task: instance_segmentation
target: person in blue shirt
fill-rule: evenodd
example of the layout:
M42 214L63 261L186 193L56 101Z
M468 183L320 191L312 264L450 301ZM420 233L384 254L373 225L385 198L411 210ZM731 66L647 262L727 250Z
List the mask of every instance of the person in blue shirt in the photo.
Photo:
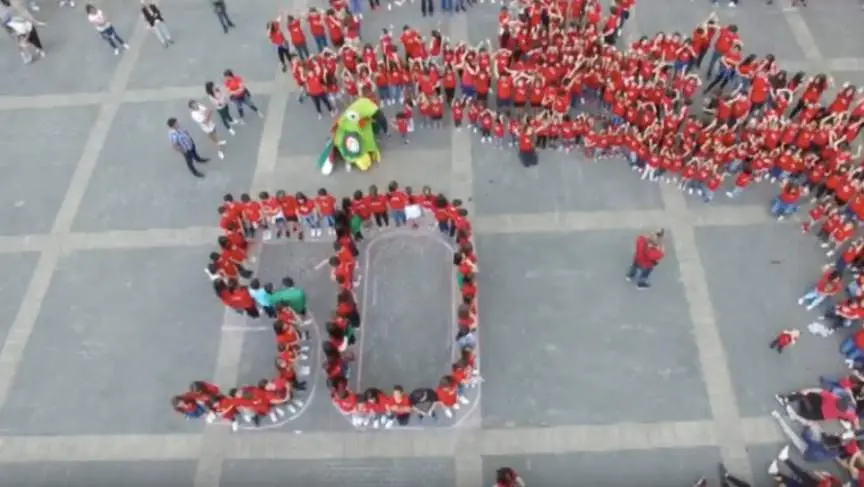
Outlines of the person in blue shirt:
M253 278L249 284L249 293L255 301L259 308L265 312L269 318L276 318L277 314L272 299L272 284L268 284L262 285L257 278Z

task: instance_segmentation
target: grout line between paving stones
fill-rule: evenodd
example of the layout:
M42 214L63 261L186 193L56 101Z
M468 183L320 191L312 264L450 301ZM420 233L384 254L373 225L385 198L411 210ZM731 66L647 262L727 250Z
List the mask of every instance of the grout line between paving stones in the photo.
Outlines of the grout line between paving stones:
M557 425L553 427L486 429L457 428L418 431L356 432L309 432L299 435L289 431L277 431L231 434L223 427L224 436L192 434L129 435L14 436L0 438L0 463L131 461L197 459L213 450L205 444L215 438L220 443L218 459L255 460L311 460L397 458L456 458L457 485L483 485L475 482L481 465L476 462L486 456L499 456L680 449L717 446L723 440L718 437L715 420L643 423L622 423L599 425ZM784 438L771 417L744 418L736 428L750 445L783 443ZM199 481L214 477L201 475Z
M277 163L280 139L285 119L290 89L288 83L280 82L283 74L279 70L272 85L275 86L266 107L259 149L251 186L254 195L258 190L269 188ZM230 332L231 328L244 325L246 318L230 310L226 310L223 322L214 378L215 383L223 386L236 384L241 361L245 334ZM204 444L195 474L194 487L219 487L222 475L222 466L231 432L229 428L222 425L212 425L205 430ZM301 0L295 7L305 11L305 0ZM258 245L255 252L260 263L260 255L263 245ZM225 158L231 157L230 148ZM253 271L258 265L251 265Z
M76 166L66 193L58 211L51 231L52 235L69 232L82 202L88 185L94 171L111 126L121 103L121 97L141 52L143 40L146 33L143 21L138 20L129 41L131 47L120 58L109 85L109 93L103 101L99 113L87 139L82 155ZM53 276L62 254L60 246L55 244L43 248L17 313L0 352L0 410L5 403L12 387L16 371L24 355L27 343L37 321L42 302L47 294Z

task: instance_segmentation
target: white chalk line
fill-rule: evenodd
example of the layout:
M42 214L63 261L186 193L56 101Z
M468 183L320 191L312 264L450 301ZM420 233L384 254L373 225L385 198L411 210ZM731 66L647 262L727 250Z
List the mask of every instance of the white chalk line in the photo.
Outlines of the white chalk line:
M452 243L441 238L439 232L434 232L424 229L414 229L397 228L376 235L368 241L363 253L364 258L363 293L361 316L361 327L369 326L365 319L368 297L369 270L371 266L370 250L375 243L395 236L399 236L431 239L442 244L451 252L455 252L455 248ZM482 383L478 383L476 396L470 407L455 421L451 425L433 426L420 426L412 425L387 428L373 429L355 426L350 423L350 416L342 413L331 400L331 404L355 430L365 432L380 432L419 431L434 429L444 429L461 427L464 422L473 415L480 402L482 394ZM451 357L455 357L456 351L454 338L458 325L456 318L457 300L458 290L454 285L456 281L456 272L454 268L451 278L451 302L453 310L451 332L448 342L451 352ZM360 389L362 372L363 338L365 334L362 330L357 345L359 353L357 354L356 391ZM478 338L476 351L479 364L479 340Z
M313 361L319 358L318 354L321 347L321 335L318 323L310 309L306 311L313 322L300 329L312 327L313 329L314 338L309 342L314 342L315 352L310 346L309 360L311 372L307 379L307 385L312 383L306 395L306 400L300 408L292 415L281 418L277 421L264 424L257 426L245 424L240 426L240 431L256 431L273 429L277 429L297 419L307 411L313 401L319 380L321 366L314 367Z

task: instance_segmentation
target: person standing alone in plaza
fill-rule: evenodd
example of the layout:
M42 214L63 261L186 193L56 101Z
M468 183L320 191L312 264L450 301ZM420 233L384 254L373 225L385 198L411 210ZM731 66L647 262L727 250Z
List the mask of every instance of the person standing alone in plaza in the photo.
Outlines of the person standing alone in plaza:
M643 289L650 287L648 278L657 264L661 261L664 256L663 238L665 233L665 229L661 229L653 233L641 235L636 239L635 250L632 263L626 277L627 281L637 278L637 287Z
M230 28L235 28L236 26L229 17L227 13L227 8L225 0L211 0L211 4L219 22L223 29L224 33L227 34Z
M129 46L119 35L112 24L107 19L103 12L89 3L85 8L88 20L100 35L114 50L115 55L119 55L121 47L127 51Z
M224 159L224 153L221 149L221 146L225 145L226 141L220 139L216 131L216 124L213 118L213 112L203 105L194 100L190 100L188 103L191 118L198 124L201 129L207 136L217 147L217 154L220 159Z
M163 45L163 47L167 47L174 42L173 41L167 26L160 10L155 3L149 0L141 0L141 11L148 28L153 30L159 40Z
M201 157L197 152L196 146L188 131L180 126L176 118L168 118L167 125L169 128L169 140L174 150L182 154L189 170L195 176L202 179L205 175L196 169L194 163L206 163L209 159Z

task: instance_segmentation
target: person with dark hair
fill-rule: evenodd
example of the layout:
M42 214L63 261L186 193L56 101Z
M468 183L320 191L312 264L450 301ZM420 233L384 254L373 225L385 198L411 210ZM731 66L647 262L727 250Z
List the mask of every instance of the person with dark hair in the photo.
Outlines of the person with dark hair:
M168 137L172 147L177 152L182 154L189 170L193 175L199 178L203 178L204 174L197 170L194 164L195 162L202 163L207 163L209 159L201 157L197 152L196 144L187 130L181 127L176 118L172 117L167 120L167 125L169 129Z
M635 249L632 263L625 279L630 281L637 278L637 287L642 289L650 287L648 279L653 270L665 256L662 240L666 230L661 229L653 233L641 235L636 239Z
M507 467L502 467L496 470L496 483L494 487L525 487L525 483L514 469Z
M228 33L229 28L235 28L236 26L229 17L227 12L227 8L225 0L211 0L211 5L219 21L224 33Z

